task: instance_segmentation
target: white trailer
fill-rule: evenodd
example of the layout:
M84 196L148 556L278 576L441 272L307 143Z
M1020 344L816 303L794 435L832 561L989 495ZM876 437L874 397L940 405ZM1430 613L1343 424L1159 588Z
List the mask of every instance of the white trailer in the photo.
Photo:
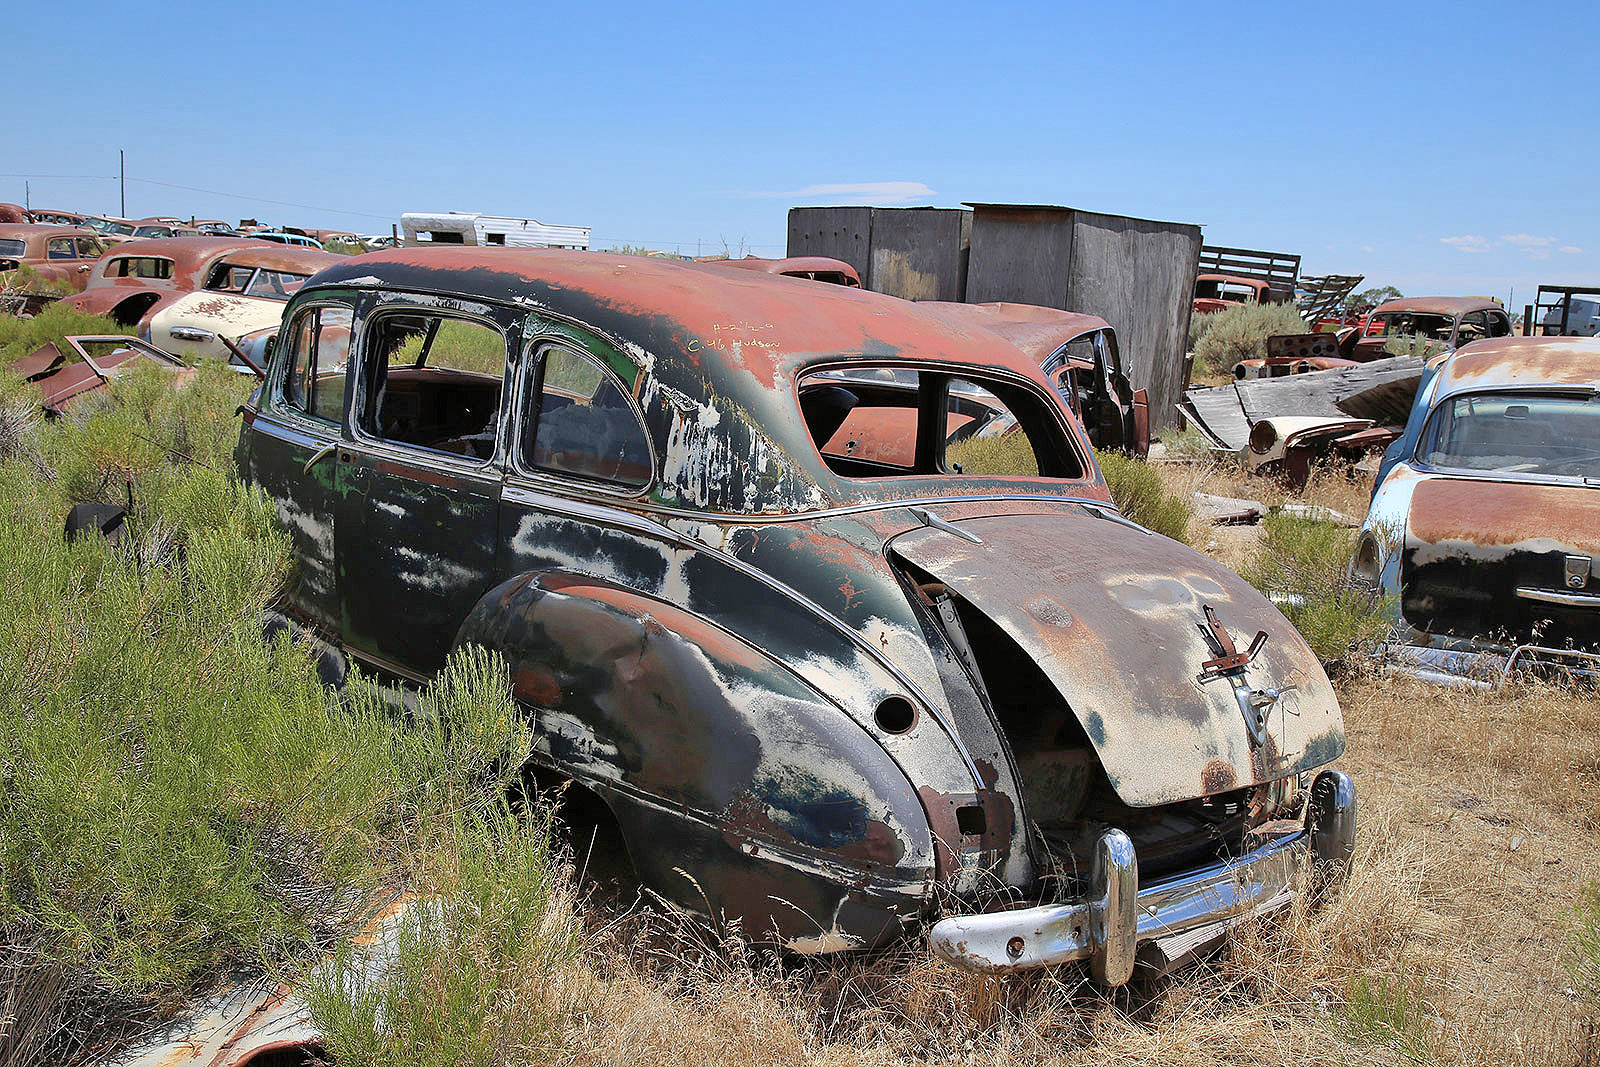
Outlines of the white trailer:
M449 212L445 213L404 213L401 218L404 235L403 244L408 247L434 244L589 249L590 227L544 224L532 219L495 216L472 212Z

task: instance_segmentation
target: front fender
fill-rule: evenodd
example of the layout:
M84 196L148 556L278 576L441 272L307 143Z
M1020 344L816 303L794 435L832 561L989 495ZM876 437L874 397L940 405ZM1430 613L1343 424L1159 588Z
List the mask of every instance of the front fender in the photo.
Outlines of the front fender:
M700 892L720 882L715 874L693 869L736 857L769 856L770 896L799 891L784 869L837 885L873 881L919 887L933 877L933 836L917 794L905 775L873 737L831 701L769 655L689 611L604 580L545 570L524 574L491 590L466 618L457 640L497 649L510 661L516 698L533 714L536 758L627 801L613 805L644 876L654 867L665 881L656 888L697 908L704 904L687 883L669 876L674 866L684 866ZM766 917L745 915L756 927Z

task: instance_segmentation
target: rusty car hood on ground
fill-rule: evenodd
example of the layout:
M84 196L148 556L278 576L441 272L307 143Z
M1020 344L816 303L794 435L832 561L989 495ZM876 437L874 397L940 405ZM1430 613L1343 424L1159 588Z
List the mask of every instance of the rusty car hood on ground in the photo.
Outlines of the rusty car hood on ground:
M1187 547L1081 505L1070 512L969 518L953 524L961 533L930 527L893 538L889 550L943 582L999 626L1040 665L1087 732L1118 795L1129 805L1148 806L1186 800L1277 779L1330 762L1345 748L1342 716L1330 683L1314 653L1276 607L1237 575ZM1221 673L1207 670L1225 651L1207 620L1208 606L1242 656L1256 634L1266 633L1266 641L1246 666ZM1258 743L1245 719L1247 705L1259 709L1264 720Z

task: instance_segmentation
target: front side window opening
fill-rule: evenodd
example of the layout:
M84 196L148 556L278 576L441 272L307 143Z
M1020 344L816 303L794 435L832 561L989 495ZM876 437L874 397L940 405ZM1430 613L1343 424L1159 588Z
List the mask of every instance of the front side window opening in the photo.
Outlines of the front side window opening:
M334 425L341 423L347 382L347 367L352 317L351 309L340 305L328 305L309 308L297 315L289 333L289 353L280 395L282 404L300 414Z
M484 322L435 313L406 311L381 314L368 333L369 349L363 361L371 375L362 429L384 440L485 462L495 455L507 345L501 330Z
M595 358L564 347L550 346L540 352L538 396L524 432L521 451L527 465L538 470L632 488L648 486L654 471L647 433L629 397Z
M800 405L806 426L826 465L835 473L850 479L917 475L1082 478L1086 467L1061 429L1054 405L1031 389L1015 383L922 370L864 367L815 373L800 380Z

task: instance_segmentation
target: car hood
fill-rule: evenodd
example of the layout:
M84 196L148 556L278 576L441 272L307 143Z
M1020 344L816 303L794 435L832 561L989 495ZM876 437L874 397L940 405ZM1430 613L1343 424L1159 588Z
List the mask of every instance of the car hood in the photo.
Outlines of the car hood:
M208 291L196 291L170 303L151 320L152 334L164 335L174 326L193 326L225 334L232 340L241 335L277 325L285 307L284 302Z
M1242 578L1192 549L1121 520L1082 507L1066 513L990 516L907 532L891 541L892 553L930 574L989 618L1036 661L1082 725L1120 799L1133 806L1149 806L1192 799L1273 780L1327 763L1342 753L1345 743L1341 713L1334 692L1315 654L1278 610ZM1208 642L1207 606L1242 653L1259 631L1266 643L1242 671L1200 678L1219 651ZM1264 739L1254 741L1241 707L1238 689L1283 691L1265 710ZM987 678L991 690L1005 680Z

